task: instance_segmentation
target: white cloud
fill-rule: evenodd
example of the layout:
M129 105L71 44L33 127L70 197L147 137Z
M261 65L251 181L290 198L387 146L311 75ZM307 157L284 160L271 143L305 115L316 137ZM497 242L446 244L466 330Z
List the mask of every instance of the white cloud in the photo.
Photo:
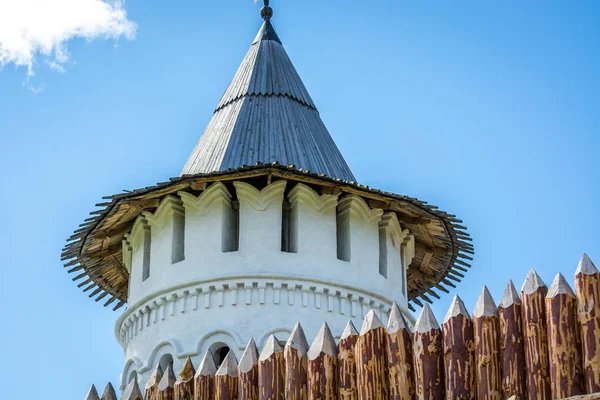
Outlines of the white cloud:
M64 64L70 59L67 47L68 41L75 38L83 38L89 40L104 38L117 39L122 36L132 40L136 32L136 25L127 18L125 9L121 0L0 0L0 69L9 64L26 67L29 76L33 75L33 68L39 58L52 69L64 72Z

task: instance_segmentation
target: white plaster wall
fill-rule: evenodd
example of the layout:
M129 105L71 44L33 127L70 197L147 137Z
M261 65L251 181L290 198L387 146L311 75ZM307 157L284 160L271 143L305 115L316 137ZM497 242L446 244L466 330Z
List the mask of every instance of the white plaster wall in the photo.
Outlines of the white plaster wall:
M391 234L401 232L400 226L389 228L390 233L386 240L388 251L388 278L379 275L379 223L382 214L381 210L371 210L361 198L344 199L350 219L351 261L337 260L336 221L337 196L319 195L303 184L295 186L288 195L298 230L298 253L281 252L281 213L286 181L277 181L260 191L241 181L234 184L240 205L239 220L239 251L223 252L223 232L231 221L231 195L222 184L213 184L198 198L188 194L181 194L185 211L185 259L171 264L170 252L173 247L173 229L155 229L152 233L152 248L161 254L152 253L149 279L141 280L141 229L135 227L124 243L124 249L129 245L132 255L128 267L131 271L128 308L116 324L115 333L125 352L126 365L122 377L128 377L132 369L136 370L142 385L162 355L168 353L174 356L176 370L180 369L188 355L192 356L195 367L208 347L215 342L225 343L239 355L252 336L261 347L269 334L277 331L279 340L284 340L297 321L302 324L310 342L323 322L327 321L335 335L340 335L348 319L352 318L359 330L367 311L373 307L385 323L392 301L396 301L412 322L402 290L405 284L399 249L405 241Z

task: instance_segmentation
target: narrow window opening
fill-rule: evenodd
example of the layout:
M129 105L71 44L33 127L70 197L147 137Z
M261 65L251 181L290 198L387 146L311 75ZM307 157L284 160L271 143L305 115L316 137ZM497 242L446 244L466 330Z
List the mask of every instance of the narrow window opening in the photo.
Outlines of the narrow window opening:
M292 225L297 225L292 223L292 213L291 206L290 202L285 198L282 204L282 212L281 235L281 252L297 252L297 246L294 242L296 235L293 231Z
M351 261L350 242L350 229L349 212L340 212L338 205L336 220L336 228L337 250L337 259L344 261Z
M379 229L379 272L383 277L387 278L387 233L385 228L381 227Z
M222 252L234 252L239 250L239 202L235 200L231 202L231 209L224 213L223 218L222 247Z
M164 373L168 367L173 365L173 358L171 354L165 354L160 358L159 363L160 367Z
M142 282L148 279L150 275L150 265L151 243L151 232L149 226L145 226L143 235L143 267Z
M172 263L174 264L184 260L185 256L185 214L182 212L175 212L173 218L173 230L172 253Z

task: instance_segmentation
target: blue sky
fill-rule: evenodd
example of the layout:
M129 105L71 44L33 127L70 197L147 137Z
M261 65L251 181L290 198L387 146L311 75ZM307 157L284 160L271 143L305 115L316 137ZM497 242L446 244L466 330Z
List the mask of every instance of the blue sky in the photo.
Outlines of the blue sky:
M583 251L600 263L599 169L597 159L600 149L600 4L594 1L540 1L522 2L440 1L432 3L397 1L273 1L274 25L320 111L322 117L360 183L426 200L462 218L474 238L476 253L474 265L456 291L471 311L484 283L497 301L510 277L519 288L529 268L535 268L548 285L559 270L571 281L574 270ZM3 194L0 198L0 236L3 258L0 270L0 293L4 313L0 339L4 346L0 374L11 379L2 392L9 397L16 396L18 388L34 385L49 399L82 399L92 382L102 387L109 380L116 384L123 365L122 352L112 333L117 314L82 295L60 264L60 252L66 238L105 195L146 186L178 175L261 24L259 9L251 0L189 1L176 2L128 0L124 5L127 20L135 24L135 33L105 40L106 32L68 40L68 57L55 66L56 56L34 53L30 76L27 67L6 59L0 74L0 165ZM432 307L440 320L451 302L447 294Z

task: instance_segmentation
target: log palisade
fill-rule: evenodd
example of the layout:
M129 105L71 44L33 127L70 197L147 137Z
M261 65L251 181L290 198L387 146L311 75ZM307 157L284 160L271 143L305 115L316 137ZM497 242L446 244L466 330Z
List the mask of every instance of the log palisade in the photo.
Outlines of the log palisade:
M215 375L217 371L213 355L210 350L207 350L198 368L194 377L194 384L195 400L212 400L214 393L214 385Z
M384 326L373 310L370 310L366 316L359 336L355 346L356 378L357 383L358 399L363 400L374 400L388 398L388 384L386 350L386 343L387 335Z
M347 324L340 338L338 345L338 383L339 387L338 394L340 400L354 400L358 399L357 385L356 380L356 367L354 347L355 347L358 337L358 333L351 319Z
M532 269L528 274L521 290L522 312L525 355L527 372L527 395L529 399L551 400L550 378L545 304L545 299L547 292L547 287L537 273Z
M442 332L429 305L425 304L417 321L414 328L413 339L413 352L414 362L416 395L418 399L440 400L444 398L443 349Z
M484 286L481 293L473 313L473 321L475 344L475 353L478 399L485 400L502 400L501 367L498 314L496 305L487 287Z
M444 359L446 399L473 400L476 398L475 370L475 363L473 323L463 302L458 295L455 295L442 325L444 344Z
M501 355L502 363L502 385L504 399L513 396L520 400L525 400L526 392L526 370L524 346L522 322L522 311L521 300L511 279L507 286L498 307Z
M553 398L561 398L583 394L583 377L580 350L580 341L577 329L577 311L576 296L562 274L559 273L554 280L548 292L546 299L546 307L550 366L551 389Z
M386 347L388 364L389 396L390 400L409 400L414 398L415 392L412 347L412 334L397 304L393 303L387 327L387 342Z
M324 323L310 347L308 354L308 400L334 400L338 398L337 393L338 386L337 381L337 346L328 325Z
M582 352L585 387L587 393L600 392L600 272L585 253L579 263L575 275L575 284L577 296L578 310L578 319L581 331Z
M248 344L240 360L238 367L239 391L239 400L258 400L258 363L259 353L254 339L251 339Z
M259 400L281 400L285 399L285 365L284 350L275 336L271 335L268 339L266 344L260 355L258 364L259 378Z
M308 358L307 359L308 344L303 330L300 324L297 322L284 348L285 370L285 398L291 400L306 400L308 396L307 376Z
M336 344L328 324L324 323L309 348L301 325L296 324L284 349L273 334L267 339L260 354L254 340L250 340L238 364L234 352L230 351L217 368L211 350L207 351L195 372L191 357L187 357L177 380L171 363L164 371L157 364L146 382L142 394L136 375L122 387L122 400L268 400L301 399L313 400L446 399L502 399L521 400L554 399L584 400L599 399L600 354L600 273L585 254L577 267L574 292L561 274L557 275L549 290L535 271L529 271L520 296L510 280L497 308L486 286L481 292L471 319L460 297L455 296L440 329L430 307L425 303L413 329L397 304L392 304L386 329L377 315L383 312L371 310L365 316L360 335L350 320ZM113 387L109 383L100 399L93 384L86 396L85 400L118 400Z

